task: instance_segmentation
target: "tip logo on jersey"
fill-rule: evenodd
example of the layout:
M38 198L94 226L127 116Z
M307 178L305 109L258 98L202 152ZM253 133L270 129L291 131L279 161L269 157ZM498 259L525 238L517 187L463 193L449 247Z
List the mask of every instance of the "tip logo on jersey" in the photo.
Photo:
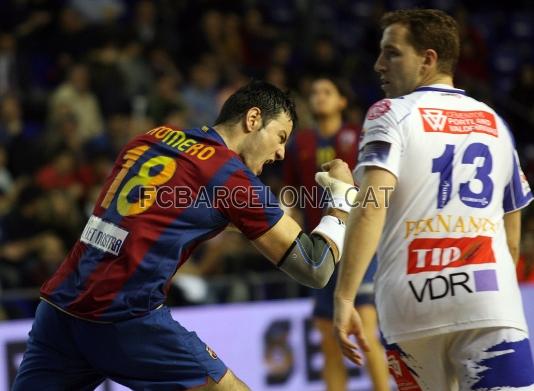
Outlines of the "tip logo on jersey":
M497 137L498 133L495 117L492 113L481 111L469 111L447 110L432 108L419 108L423 124L423 128L425 132L439 132L451 134L457 134L482 133Z
M408 250L408 255L407 274L415 274L423 272L433 272L440 271L446 268L454 268L476 264L495 263L495 257L492 248L492 241L491 237L485 236L478 236L474 237L450 238L439 239L423 238L414 239L409 245Z

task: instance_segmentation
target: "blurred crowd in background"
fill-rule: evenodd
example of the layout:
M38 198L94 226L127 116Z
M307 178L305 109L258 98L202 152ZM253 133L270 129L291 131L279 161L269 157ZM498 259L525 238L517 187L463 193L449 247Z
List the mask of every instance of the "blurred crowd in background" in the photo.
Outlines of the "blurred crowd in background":
M475 1L436 0L427 2L352 0L243 0L221 1L191 0L3 0L0 4L0 290L0 317L31 317L36 296L9 294L37 288L55 270L81 231L117 153L130 138L157 125L166 124L179 128L196 127L212 124L222 103L232 92L252 78L261 78L291 92L298 105L301 129L315 126L306 101L312 78L325 74L346 80L353 92L346 120L361 125L366 108L382 97L373 68L380 37L378 21L384 11L417 5L444 9L456 17L462 33L462 50L455 83L471 95L495 107L512 128L526 175L533 184L534 172L534 10L528 1L514 1L505 10ZM268 280L267 271L278 273L237 234L225 233L199 249L171 291L171 303L217 302L307 294L299 287L289 293L276 287L276 279ZM526 210L522 257L534 264L534 216ZM275 188L280 185L280 166L273 166L263 178ZM248 275L253 287L238 282ZM526 279L530 262L519 273Z

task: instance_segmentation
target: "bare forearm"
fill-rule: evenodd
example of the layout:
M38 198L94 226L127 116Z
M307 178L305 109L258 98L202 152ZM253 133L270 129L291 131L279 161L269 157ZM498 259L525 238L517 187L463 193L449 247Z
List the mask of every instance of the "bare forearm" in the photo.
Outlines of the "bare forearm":
M345 242L335 294L337 299L348 300L353 300L360 285L364 275L373 256L376 251L382 230L385 218L386 210L382 208L356 208L351 213L348 218Z
M508 247L514 263L517 264L518 260L519 260L520 250L521 224L521 211L517 211L511 212L504 215L504 227L506 232L507 240Z

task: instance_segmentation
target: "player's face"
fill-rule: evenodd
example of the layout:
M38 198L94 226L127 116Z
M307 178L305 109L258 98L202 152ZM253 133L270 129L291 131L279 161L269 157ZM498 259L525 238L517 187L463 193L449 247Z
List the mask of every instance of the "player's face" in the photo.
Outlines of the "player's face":
M265 164L271 163L277 160L282 160L285 155L285 149L286 143L290 135L292 128L292 122L289 116L285 113L281 113L273 119L264 127L254 132L246 139L244 147L242 150L241 156L248 168L256 175L260 175Z
M345 109L347 103L345 98L341 95L333 82L327 79L319 79L314 81L311 88L310 101L311 110L315 116L324 117L332 115L337 115Z
M384 91L387 97L392 98L408 94L420 86L423 79L423 68L424 56L417 53L412 45L407 40L408 28L400 24L394 24L389 26L384 30L380 44L380 54L374 66L375 70L379 73L381 81L381 87Z

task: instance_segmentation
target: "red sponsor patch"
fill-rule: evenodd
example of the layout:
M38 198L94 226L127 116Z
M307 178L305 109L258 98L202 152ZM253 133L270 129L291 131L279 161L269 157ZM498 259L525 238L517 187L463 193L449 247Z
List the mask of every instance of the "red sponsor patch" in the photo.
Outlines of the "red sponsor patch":
M422 391L420 387L415 379L406 363L402 359L400 352L393 350L387 350L387 358L389 369L390 374L394 377L396 383L399 391Z
M376 119L380 117L389 111L391 106L391 101L387 99L384 99L377 102L370 107L367 113L367 118L368 120L372 120Z
M492 248L492 237L482 236L475 237L453 238L438 239L422 238L413 239L408 248L408 253L407 274L414 274L422 272L435 271L440 271L446 268L455 268L467 265L476 264L495 263L495 257Z
M447 110L432 108L419 108L424 130L426 132L434 132L454 134L468 134L474 132L482 133L497 137L498 133L495 117L492 113L481 111L467 111Z

